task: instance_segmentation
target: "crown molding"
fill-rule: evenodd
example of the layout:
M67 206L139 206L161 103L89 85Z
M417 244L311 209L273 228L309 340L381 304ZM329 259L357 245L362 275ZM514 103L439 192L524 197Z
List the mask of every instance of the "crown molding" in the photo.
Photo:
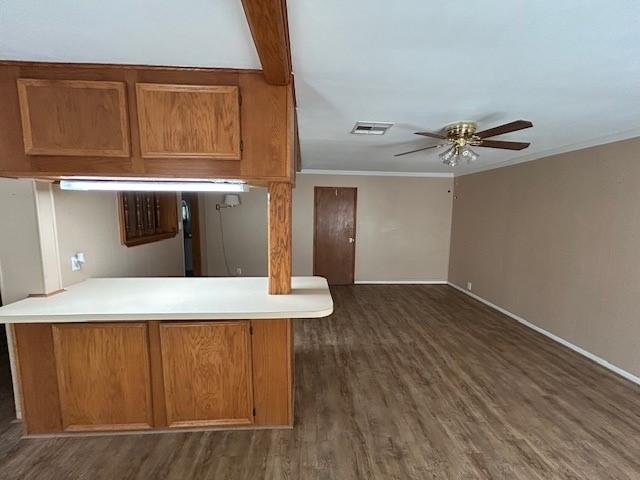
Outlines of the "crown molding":
M507 167L566 153L577 151L608 144L631 139L636 137L640 137L640 127L615 133L585 141L549 149L543 151L509 160L489 165L483 168L479 168L472 171L453 175L459 177Z
M401 177L411 177L434 178L451 178L455 175L451 172L406 172L384 171L365 171L343 170L332 170L310 169L302 169L298 174L309 175L327 175L350 176L378 176Z

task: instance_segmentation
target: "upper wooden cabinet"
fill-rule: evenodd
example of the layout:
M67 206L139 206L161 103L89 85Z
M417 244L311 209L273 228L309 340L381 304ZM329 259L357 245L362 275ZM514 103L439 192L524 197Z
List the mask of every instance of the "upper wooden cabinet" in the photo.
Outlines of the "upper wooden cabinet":
M136 85L141 154L143 158L164 157L198 157L240 160L240 108L238 86L175 85L153 84L144 83Z
M242 179L252 184L264 185L270 182L293 182L295 167L295 110L292 85L280 86L267 84L261 71L246 70L37 63L0 61L0 176L26 177L103 176Z
M119 192L118 196L119 206L120 235L122 244L131 247L154 242L174 237L178 234L178 201L176 193L166 192Z
M129 140L128 115L125 94L125 84L120 82L28 79L18 79L17 84L25 153L32 155L59 155L82 156L126 157L130 155Z

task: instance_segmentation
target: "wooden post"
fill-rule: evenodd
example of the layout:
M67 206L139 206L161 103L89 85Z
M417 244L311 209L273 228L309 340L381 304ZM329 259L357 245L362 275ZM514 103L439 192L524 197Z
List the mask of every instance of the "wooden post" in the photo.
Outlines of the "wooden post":
M269 294L290 294L291 288L292 243L291 239L292 221L291 215L292 191L291 183L269 183L268 188L268 260Z

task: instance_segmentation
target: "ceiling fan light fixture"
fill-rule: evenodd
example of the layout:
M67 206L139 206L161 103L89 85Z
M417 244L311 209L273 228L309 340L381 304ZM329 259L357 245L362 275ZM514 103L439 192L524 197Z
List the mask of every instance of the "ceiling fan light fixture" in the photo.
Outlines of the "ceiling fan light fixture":
M457 155L456 149L457 150L456 146L452 146L443 152L439 154L439 158L443 161L444 164L450 165L453 158L454 159Z
M459 145L454 145L440 154L438 155L444 164L453 167L457 166L459 162L460 158L460 150L461 150Z
M436 133L430 131L414 132L418 135L444 140L451 146L438 156L445 165L453 167L459 164L461 160L466 160L469 165L480 157L470 146L497 149L519 151L531 146L529 142L518 142L492 139L492 137L533 127L533 123L526 120L519 120L478 132L476 123L471 121L456 122L445 126L446 134ZM397 157L443 146L443 144L428 146L393 155Z
M479 155L466 145L462 150L461 154L462 158L466 159L468 164L473 162L477 160L479 157Z

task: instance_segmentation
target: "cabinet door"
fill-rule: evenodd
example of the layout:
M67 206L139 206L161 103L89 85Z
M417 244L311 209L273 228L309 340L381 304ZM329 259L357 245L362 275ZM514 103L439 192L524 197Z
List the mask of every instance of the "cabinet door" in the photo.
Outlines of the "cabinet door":
M53 324L53 335L63 428L68 431L89 430L113 430L150 428L152 421L152 410L150 388L150 375L148 351L147 326L144 322L123 324Z
M31 155L129 157L129 131L124 82L59 80L19 79L17 81L25 153Z
M251 361L249 324L246 320L236 322L180 322L164 323L160 324L160 334L167 420L169 427L175 427L253 423Z
M240 111L238 86L208 86L149 84L140 83L136 85L141 154L145 158L200 157L220 159L240 160Z

